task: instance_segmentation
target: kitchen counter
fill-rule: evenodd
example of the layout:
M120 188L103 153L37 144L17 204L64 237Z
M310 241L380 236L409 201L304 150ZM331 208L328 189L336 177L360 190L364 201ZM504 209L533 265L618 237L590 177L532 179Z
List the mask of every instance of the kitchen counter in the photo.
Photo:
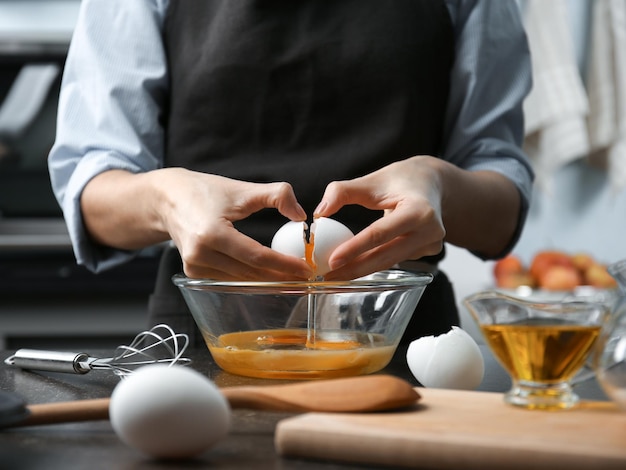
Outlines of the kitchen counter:
M74 423L7 429L0 432L0 469L20 470L127 469L215 469L348 470L366 467L318 461L282 458L274 450L274 430L277 423L292 414L263 412L248 410L234 410L231 431L228 437L196 459L182 462L161 462L148 459L120 442L107 421ZM24 371L5 365L4 360L15 351L1 351L0 356L0 390L16 392L29 404L106 397L110 395L119 379L110 372L94 371L84 375ZM217 367L206 349L187 350L186 356L193 360L192 367L211 378L220 387L274 383L278 381L240 377L223 372ZM485 346L481 346L486 366L485 378L478 390L501 392L507 391L511 382ZM381 372L402 377L417 385L405 363L405 350L400 349L389 366ZM577 392L582 398L606 400L606 396L593 380L577 386ZM111 351L88 351L97 357L106 357Z

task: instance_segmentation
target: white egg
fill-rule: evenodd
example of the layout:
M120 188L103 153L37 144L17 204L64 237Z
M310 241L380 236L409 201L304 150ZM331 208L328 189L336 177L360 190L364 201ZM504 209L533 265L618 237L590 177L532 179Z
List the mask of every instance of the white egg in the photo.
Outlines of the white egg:
M275 234L270 245L272 249L281 253L303 259L305 258L305 246L306 242L305 231L308 225L304 222L289 221L280 228Z
M230 408L226 399L209 379L195 370L180 366L150 365L141 368L118 384L112 394L109 409L110 422L115 432L124 443L149 456L168 459L193 457L208 449L216 442L228 433L230 425Z
M315 266L315 276L323 276L330 271L328 260L335 249L340 245L354 236L353 232L343 224L331 218L320 217L315 219L311 226L310 239L313 243L313 251L312 260ZM307 227L305 222L295 222L291 221L282 226L276 233L271 244L271 248L284 254L305 258L306 235L304 235Z
M324 276L330 269L328 262L331 255L336 248L343 243L354 237L353 232L347 227L341 223L333 219L321 217L314 220L311 229L314 239L313 260L316 266L316 276Z
M471 390L476 388L481 384L484 374L484 360L479 347L472 337L459 327L452 327L450 332L437 336L428 336L417 339L410 343L407 352L407 363L412 373L419 383L425 387Z

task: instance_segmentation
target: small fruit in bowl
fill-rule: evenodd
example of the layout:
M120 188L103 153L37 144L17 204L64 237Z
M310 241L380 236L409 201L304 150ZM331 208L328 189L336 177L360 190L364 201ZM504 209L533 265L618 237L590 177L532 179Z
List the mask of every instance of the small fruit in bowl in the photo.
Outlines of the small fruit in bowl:
M573 254L557 250L543 250L536 253L527 268L518 256L510 254L496 262L493 269L496 285L501 288L514 289L518 287L525 286L553 291L570 291L580 286L590 286L602 289L613 289L617 287L617 282L608 272L605 265L601 263L588 253L582 252L577 252Z
M513 254L509 254L495 263L494 268L494 275L498 287L510 289L514 289L521 286L529 286L533 287L535 285L535 281L523 264L520 258Z
M598 264L594 258L590 255L586 253L582 252L577 252L571 256L571 260L574 265L579 271L579 272L583 273L590 267L594 265Z
M522 286L535 287L536 285L534 278L527 272L521 272L519 273L508 273L503 275L497 279L497 283L498 287L505 289L515 289Z
M525 269L521 260L519 257L513 254L510 254L505 257L497 261L494 267L494 274L496 278L499 278L506 275L511 274L516 274L523 273Z
M561 266L575 270L575 267L570 256L563 252L555 250L539 251L532 259L529 270L531 275L541 284L541 280L548 270L556 266Z
M616 280L611 276L604 265L598 263L594 263L587 268L585 272L585 278L588 285L599 288L616 288L617 284Z
M538 285L543 289L555 291L567 291L572 290L583 284L583 279L576 268L572 266L566 266L557 264L546 268L541 274L538 280Z

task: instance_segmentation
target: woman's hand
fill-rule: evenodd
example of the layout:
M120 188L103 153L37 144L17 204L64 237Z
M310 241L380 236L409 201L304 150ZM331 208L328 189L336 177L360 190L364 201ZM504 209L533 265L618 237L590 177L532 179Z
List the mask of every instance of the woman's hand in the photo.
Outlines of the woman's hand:
M392 164L366 176L346 181L340 181L329 184L322 199L313 216L329 216L338 211L343 205L357 204L373 210L383 210L385 215L357 234L334 251L329 261L332 271L325 276L326 280L338 278L350 279L383 269L387 269L401 261L439 253L442 249L445 232L441 212L441 193L437 176L429 166L415 164L410 159Z
M286 183L250 183L178 168L168 168L141 174L136 174L115 170L104 173L93 179L84 190L81 202L86 224L93 237L100 243L124 249L135 249L171 239L177 246L182 258L184 272L191 277L204 277L226 280L277 280L308 279L313 273L305 261L278 253L243 234L234 228L233 223L265 208L274 208L291 220L306 220L306 214L297 201L291 186Z
M306 279L311 276L311 270L305 261L280 254L234 229L233 222L243 219L264 208L276 208L279 212L292 220L306 220L306 214L297 201L291 185L284 183L272 183L264 184L244 182L223 177L180 170L173 185L174 189L168 199L170 206L163 218L163 222L181 254L185 273L191 277L209 277L221 279L271 280Z
M516 228L520 204L519 194L513 183L502 175L488 171L468 172L435 157L419 156L394 163L363 177L329 184L314 216L330 216L346 205L357 204L373 210L384 210L384 216L341 245L332 254L328 262L332 270L324 279L352 279L383 269L387 269L400 262L438 254L442 249L445 241L488 255L497 254L506 247Z

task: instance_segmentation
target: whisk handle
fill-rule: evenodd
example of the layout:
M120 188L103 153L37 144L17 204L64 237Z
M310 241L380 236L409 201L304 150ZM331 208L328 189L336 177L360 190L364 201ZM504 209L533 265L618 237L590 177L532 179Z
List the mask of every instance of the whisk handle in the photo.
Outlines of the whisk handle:
M91 358L85 353L65 352L30 349L19 349L11 356L5 360L5 364L25 369L40 370L58 372L67 372L77 374L84 374L92 370L88 365Z

